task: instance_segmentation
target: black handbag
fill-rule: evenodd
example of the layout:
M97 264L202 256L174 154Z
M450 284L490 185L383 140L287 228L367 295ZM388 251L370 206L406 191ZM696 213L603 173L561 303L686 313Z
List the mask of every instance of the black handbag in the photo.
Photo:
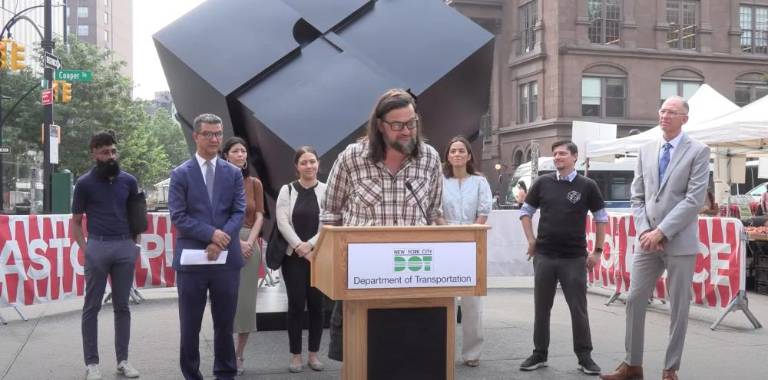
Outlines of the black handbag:
M288 247L288 243L279 231L277 221L275 221L273 228L269 236L266 251L266 266L272 270L278 270L281 266L286 257L286 252ZM288 183L289 202L292 191L293 183Z
M146 231L148 227L147 214L147 207L146 196L144 192L139 192L129 196L127 200L127 218L131 235L135 236L141 234Z
M286 257L286 253L288 245L278 228L277 223L275 222L268 241L266 251L266 266L272 270L278 270L281 266Z

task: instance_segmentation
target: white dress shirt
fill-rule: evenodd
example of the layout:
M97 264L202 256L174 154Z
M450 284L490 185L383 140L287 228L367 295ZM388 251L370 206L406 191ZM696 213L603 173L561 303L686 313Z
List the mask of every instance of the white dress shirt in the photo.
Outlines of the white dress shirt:
M206 177L205 172L206 172L205 163L209 160L207 160L202 157L196 152L195 157L199 165L204 182ZM219 159L215 156L214 158L210 160L211 162L212 167L215 178L215 173L217 161L215 160Z

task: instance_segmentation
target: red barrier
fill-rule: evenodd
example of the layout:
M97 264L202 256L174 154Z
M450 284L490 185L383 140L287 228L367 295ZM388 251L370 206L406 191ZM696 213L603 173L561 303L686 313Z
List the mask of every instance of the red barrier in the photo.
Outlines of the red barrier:
M0 241L2 249L0 253L0 308L12 304L27 305L50 302L84 295L84 260L83 251L72 237L70 229L71 215L0 215ZM148 216L149 228L146 234L142 234L140 258L136 261L135 287L140 288L175 286L175 273L171 267L174 238L174 231L168 213L153 213Z
M739 290L744 290L746 274L744 263L745 257L744 243L741 239L743 226L738 219L701 217L698 221L699 227L699 245L692 287L694 303L705 306L725 308L738 294ZM611 289L616 293L626 293L629 288L633 252L636 235L633 216L628 214L612 214L606 230L606 241L604 245L604 254L600 265L590 272L588 278L590 285ZM658 281L654 297L666 300L666 273ZM587 241L590 251L594 245L595 227L590 215L587 225Z
M28 305L82 296L84 292L83 252L72 238L69 226L71 215L0 215L0 308L11 304ZM741 235L743 227L739 220L728 218L699 218L700 243L693 284L694 303L715 307L726 307L739 291L745 288L745 271ZM149 229L141 238L141 254L136 263L135 288L175 287L175 273L171 267L174 238L174 231L168 213L153 213L148 217ZM632 216L627 214L613 214L609 223L601 265L589 273L589 284L610 289L617 293L626 293L629 288L633 245L636 233ZM587 239L590 250L594 244L594 225L589 219L587 225ZM665 299L663 276L657 286L655 297Z

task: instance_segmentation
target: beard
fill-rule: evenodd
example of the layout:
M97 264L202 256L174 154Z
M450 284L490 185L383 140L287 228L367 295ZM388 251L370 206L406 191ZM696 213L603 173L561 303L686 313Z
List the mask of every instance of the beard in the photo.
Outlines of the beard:
M113 160L101 161L97 160L95 168L95 175L99 178L103 180L107 180L116 177L119 173L120 169L119 164L117 160Z
M405 155L409 155L413 152L416 147L417 140L416 142L416 136L412 136L407 142L402 142L397 139L391 140L387 140L387 145L397 151Z

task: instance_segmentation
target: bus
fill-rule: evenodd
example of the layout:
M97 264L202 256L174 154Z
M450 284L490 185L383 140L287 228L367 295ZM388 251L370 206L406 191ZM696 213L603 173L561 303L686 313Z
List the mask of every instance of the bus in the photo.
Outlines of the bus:
M587 172L587 177L592 178L597 184L606 203L606 207L614 211L630 209L631 184L634 177L634 171L637 159L633 157L624 157L617 159L613 162L591 161ZM531 162L526 162L517 167L510 181L504 200L506 204L514 204L518 182L523 182L529 190L532 182ZM554 164L553 157L539 157L538 162L538 176L556 171ZM581 174L585 173L586 162L578 161L576 167L577 171Z

